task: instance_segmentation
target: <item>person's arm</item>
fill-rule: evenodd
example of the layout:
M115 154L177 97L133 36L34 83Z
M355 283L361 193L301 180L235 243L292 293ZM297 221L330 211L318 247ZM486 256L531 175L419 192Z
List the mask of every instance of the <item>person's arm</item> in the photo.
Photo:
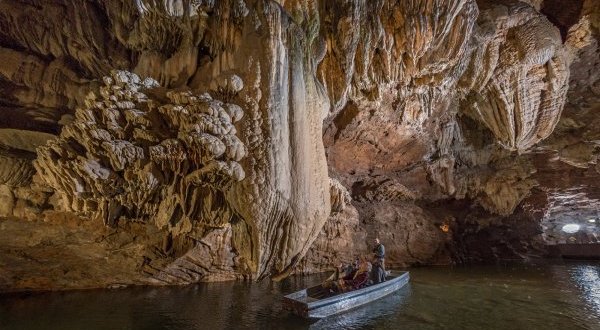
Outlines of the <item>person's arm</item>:
M331 276L324 281L324 282L333 281L335 278L335 272L331 275L329 275Z
M338 280L339 276L339 270L336 268L333 274L326 280L325 279L326 283L328 281L334 281Z

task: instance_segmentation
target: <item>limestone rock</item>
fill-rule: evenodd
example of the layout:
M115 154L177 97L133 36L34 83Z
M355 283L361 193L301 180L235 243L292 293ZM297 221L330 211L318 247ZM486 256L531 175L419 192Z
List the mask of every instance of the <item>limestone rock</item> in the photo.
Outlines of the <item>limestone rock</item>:
M28 184L31 180L31 178L35 171L31 162L32 158L29 153L24 154L18 151L4 150L0 149L0 184L12 186L19 186Z
M336 179L330 178L330 186L331 206L332 212L336 213L344 210L348 204L352 201L352 197L346 188Z
M256 2L250 8L242 1L224 1L188 7L177 4L155 5L143 2L136 6L109 2L97 14L114 20L112 40L121 44L114 57L124 60L126 52L136 52L140 57L132 72L153 77L165 87L181 86L185 82L191 89L210 90L214 84L215 95L227 103L234 101L240 106L226 106L225 116L209 108L197 109L206 119L201 126L189 122L182 101L171 100L173 107L163 107L161 116L168 116L174 125L196 133L185 137L175 136L184 143L179 145L152 134L157 128L147 126L143 117L130 110L142 101L137 81L121 86L121 76L112 78L116 83L108 81L95 100L88 100L87 109L102 107L102 118L84 111L76 114L76 123L62 131L74 138L86 134L92 138L82 140L85 150L102 151L105 159L78 159L73 172L56 176L47 171L42 176L52 176L53 186L67 186L62 191L71 191L68 196L87 196L82 199L67 198L68 210L98 210L110 225L121 215L148 217L158 208L159 224L171 226L175 232L185 233L194 230L186 211L194 215L198 211L175 208L176 193L193 199L189 203L197 198L194 191L181 191L177 185L167 192L160 206L146 201L158 198L162 180L152 168L187 166L177 158L181 148L193 148L194 152L185 153L191 163L202 161L206 166L194 170L187 179L189 183L209 183L218 187L225 186L224 177L243 181L233 184L216 199L228 215L235 213L239 225L233 226L235 240L253 275L262 276L288 272L309 248L330 213L327 170L320 134L322 117L326 111L327 99L315 77L317 63L309 50L313 42L303 27L295 24L281 7L271 2ZM150 155L159 155L163 150L170 150L171 156L148 164ZM203 133L239 136L216 141ZM246 114L233 130L227 122L241 117L241 108ZM151 150L140 145L138 141L162 143ZM89 133L83 131L91 125L78 126L77 121L97 123ZM89 181L75 180L82 177L104 181L98 188ZM217 217L213 214L208 217L219 223L228 222L230 216ZM94 67L94 72L106 71L106 66L83 62ZM144 165L147 176L134 175ZM140 182L133 184L122 182L134 177ZM118 198L96 200L97 196L114 196ZM79 153L75 151L57 158L72 157ZM51 164L56 157L42 157ZM58 178L73 178L74 184ZM95 35L88 39L84 43L95 42ZM287 73L266 75L269 71ZM56 163L47 167L64 168ZM140 202L147 207L132 207ZM223 174L208 178L214 172ZM105 57L97 54L93 60ZM150 190L139 194L141 188ZM124 26L135 26L131 31ZM171 221L171 214L178 215Z
M8 0L0 2L0 198L5 203L0 213L14 218L0 219L0 290L188 283L239 278L282 278L290 273L324 270L333 263L369 254L370 240L379 235L388 247L391 265L450 263L541 256L543 238L565 238L555 233L563 219L592 212L579 199L593 206L600 200L598 109L600 91L599 12L598 1L523 0L365 0L73 1Z
M478 12L475 1L467 0L437 2L433 4L429 1L388 1L323 1L321 7L328 51L319 70L331 98L332 110L335 115L351 100L355 102L375 102L379 105L389 91L396 96L401 119L419 127L434 111L437 102L452 94L451 90L459 78L468 49L469 40Z
M235 135L234 123L221 102L213 99L208 95L195 95L189 91L169 91L162 96L167 103L155 100L145 94L157 89L158 85L153 79L143 81L137 75L115 70L111 76L104 78L105 85L99 91L100 96L91 93L86 100L87 107L77 109L74 123L65 126L58 140L54 140L38 150L39 154L36 164L40 177L62 197L64 209L102 219L105 224L113 225L121 218L143 221L152 219L159 227L168 226L176 236L190 231L189 223L206 221L201 209L195 204L204 204L204 209L211 209L210 198L202 199L208 194L221 194L233 182L244 179L244 172L238 161L244 157L245 147Z
M0 216L3 217L12 216L15 202L15 198L12 191L10 187L6 185L0 185Z
M359 215L355 207L349 204L342 210L331 215L305 257L297 266L296 273L312 273L332 270L341 262L347 264L354 261L357 256L367 255L368 251L368 247L366 243L367 234L360 224Z
M461 105L469 115L483 123L494 135L497 141L504 147L511 150L524 151L550 135L558 121L565 101L568 88L570 56L567 49L563 46L559 30L534 9L521 3L508 1L504 4L486 4L480 15L477 29L478 44L468 68L462 79L462 84L471 90L466 99Z

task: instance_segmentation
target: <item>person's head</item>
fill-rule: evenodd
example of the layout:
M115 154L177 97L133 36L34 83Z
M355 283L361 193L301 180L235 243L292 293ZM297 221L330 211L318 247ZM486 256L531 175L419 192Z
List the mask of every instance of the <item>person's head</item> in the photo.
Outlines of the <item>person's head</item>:
M364 261L360 264L359 273L366 272L370 272L372 269L372 265L371 263L367 261Z
M379 238L375 238L374 241L376 245L380 244L380 242Z

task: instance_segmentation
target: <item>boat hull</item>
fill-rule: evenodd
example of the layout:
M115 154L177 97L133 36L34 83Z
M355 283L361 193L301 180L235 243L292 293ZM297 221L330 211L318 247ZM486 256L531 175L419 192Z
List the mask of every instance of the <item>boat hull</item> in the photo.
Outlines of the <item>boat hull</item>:
M309 318L322 318L344 312L364 305L388 295L398 290L407 284L410 278L408 272L403 272L390 277L385 282L323 299L315 299L311 298L309 293L312 288L299 291L291 294L284 297L284 307L296 314L302 317Z

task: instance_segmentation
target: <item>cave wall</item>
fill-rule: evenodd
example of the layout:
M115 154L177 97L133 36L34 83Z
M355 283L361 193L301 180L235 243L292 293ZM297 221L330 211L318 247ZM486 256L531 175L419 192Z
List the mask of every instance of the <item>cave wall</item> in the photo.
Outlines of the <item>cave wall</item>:
M368 252L372 239L379 236L387 246L389 266L484 261L541 256L557 214L582 209L556 199L571 189L596 201L598 115L598 4L581 0L561 12L555 1L472 0L416 1L311 0L137 1L7 1L0 4L0 217L1 290L188 283L239 278L281 278L292 272L315 272Z

